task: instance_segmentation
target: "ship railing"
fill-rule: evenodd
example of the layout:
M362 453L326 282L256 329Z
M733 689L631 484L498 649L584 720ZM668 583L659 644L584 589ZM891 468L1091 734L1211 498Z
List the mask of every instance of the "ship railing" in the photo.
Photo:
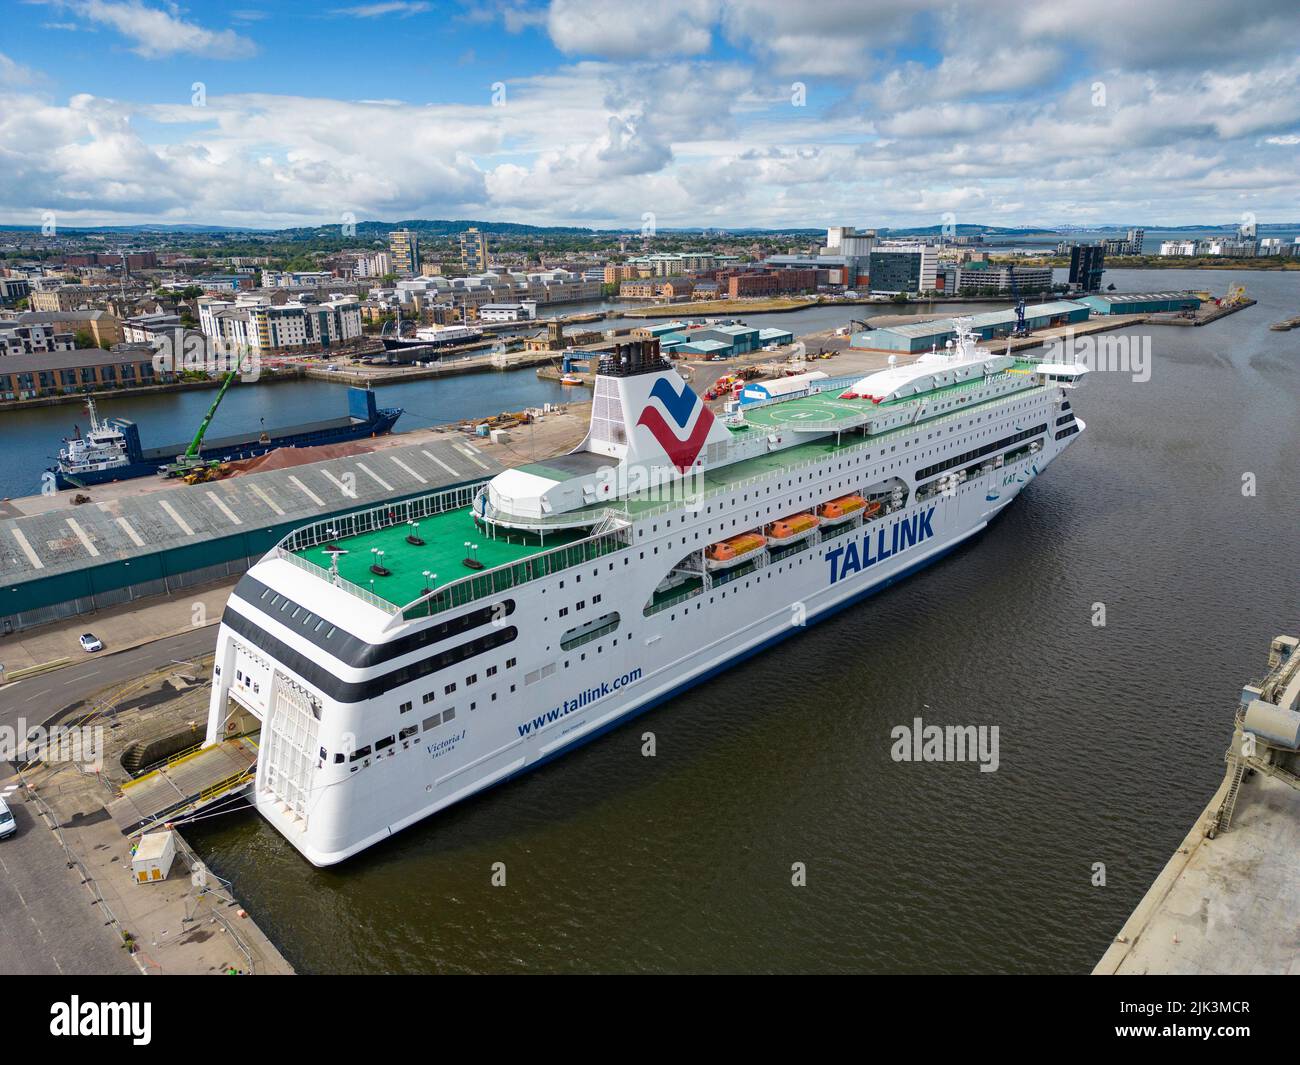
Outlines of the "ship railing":
M282 539L275 548L282 555L306 550L321 544L401 524L433 515L470 506L486 481L475 483L386 504L322 520L297 528Z
M433 616L444 611L457 608L567 569L597 560L610 553L629 546L625 525L615 529L537 554L521 560L485 570L444 585L400 608L390 607L391 611L407 621Z
M273 550L275 556L292 564L318 578L346 591L387 614L394 615L399 611L399 606L381 598L368 589L363 588L333 573L325 568L289 552L277 548Z

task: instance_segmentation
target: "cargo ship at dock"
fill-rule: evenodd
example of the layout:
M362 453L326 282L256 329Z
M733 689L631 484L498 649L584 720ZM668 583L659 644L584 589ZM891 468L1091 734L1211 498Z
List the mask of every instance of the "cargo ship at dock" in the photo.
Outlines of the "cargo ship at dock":
M598 363L588 435L576 451L455 487L324 520L292 532L245 574L228 602L217 637L205 744L254 733L259 752L252 798L259 812L315 866L335 864L476 793L558 757L658 704L940 559L985 528L1085 430L1068 397L1086 367L991 352L977 346L965 319L948 349L856 379L815 380L803 394L747 404L723 418L697 396L651 339L616 344ZM860 611L864 648L870 648L871 612Z
M89 432L66 440L59 453L57 464L48 471L54 475L56 489L83 488L119 480L159 475L192 445L183 443L145 449L141 445L138 425L127 419L114 417L100 420L93 399L88 399ZM348 412L346 416L260 432L255 435L203 438L198 453L207 462L228 462L256 457L283 447L309 447L364 439L389 433L403 412L401 408L378 408L374 391L350 386L348 390Z

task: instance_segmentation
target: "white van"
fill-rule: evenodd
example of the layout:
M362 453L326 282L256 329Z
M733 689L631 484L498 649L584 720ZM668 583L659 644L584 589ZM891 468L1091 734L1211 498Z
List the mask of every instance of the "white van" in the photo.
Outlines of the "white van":
M11 812L2 798L0 798L0 839L4 839L15 834L16 830L16 823Z

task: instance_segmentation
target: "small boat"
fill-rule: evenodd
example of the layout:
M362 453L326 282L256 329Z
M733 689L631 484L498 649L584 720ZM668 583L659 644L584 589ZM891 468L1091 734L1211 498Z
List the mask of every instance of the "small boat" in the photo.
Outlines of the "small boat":
M565 374L560 379L560 384L571 386L584 384L582 378L572 374Z
M754 557L766 547L767 540L763 535L753 532L746 532L709 545L705 550L705 563L707 568L711 570L727 569Z
M850 519L860 514L867 518L874 517L880 510L880 503L873 501L869 502L859 495L851 494L831 500L819 506L816 510L823 524L836 524Z
M769 543L777 546L794 542L810 534L821 524L815 514L805 512L792 515L772 522L766 531Z

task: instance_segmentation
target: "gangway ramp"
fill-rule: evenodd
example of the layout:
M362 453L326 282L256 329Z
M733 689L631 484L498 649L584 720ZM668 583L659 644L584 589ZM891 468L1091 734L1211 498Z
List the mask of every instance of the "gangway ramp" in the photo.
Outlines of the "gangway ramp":
M107 811L124 834L132 834L142 827L191 815L219 800L229 800L249 789L255 778L258 748L256 735L246 735L184 753L170 760L162 766L124 784L121 796L107 804Z

